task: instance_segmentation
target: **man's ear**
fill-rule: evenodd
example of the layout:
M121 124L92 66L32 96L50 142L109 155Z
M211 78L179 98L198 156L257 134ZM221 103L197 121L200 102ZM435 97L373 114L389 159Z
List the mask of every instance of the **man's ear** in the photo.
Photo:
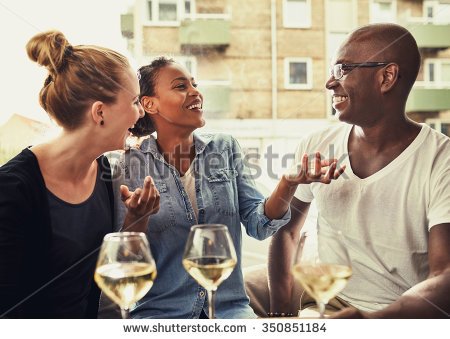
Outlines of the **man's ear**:
M158 102L157 98L148 96L143 96L141 99L141 104L145 112L149 113L150 114L156 114L158 113L158 109L157 106Z
M104 117L103 112L104 106L103 102L99 101L95 101L91 106L91 108L90 113L91 117L95 123L95 124L99 125L103 125L104 123Z
M383 94L388 92L391 91L394 86L397 82L399 78L399 67L396 63L391 63L386 66L385 66L381 75L381 91Z

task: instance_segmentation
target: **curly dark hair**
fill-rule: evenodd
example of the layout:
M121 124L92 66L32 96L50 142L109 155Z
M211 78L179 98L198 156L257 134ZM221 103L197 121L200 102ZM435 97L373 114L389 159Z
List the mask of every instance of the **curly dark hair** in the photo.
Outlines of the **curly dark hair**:
M143 96L156 96L155 87L156 81L158 76L161 69L176 62L173 59L162 56L155 59L149 64L141 67L138 71L140 90L140 101ZM145 114L144 117L140 118L136 123L134 128L130 130L134 136L139 137L147 136L155 132L155 128L149 114Z

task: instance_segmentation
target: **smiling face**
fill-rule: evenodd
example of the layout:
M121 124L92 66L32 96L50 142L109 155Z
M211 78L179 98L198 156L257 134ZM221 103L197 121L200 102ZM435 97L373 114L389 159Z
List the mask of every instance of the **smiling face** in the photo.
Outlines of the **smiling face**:
M106 145L108 149L115 150L124 148L126 140L130 134L129 129L133 127L137 120L144 115L144 111L139 101L139 84L136 74L130 69L124 74L121 86L121 88L117 94L116 102L112 104L105 104L103 113L104 121L103 129L107 135L104 136Z
M151 97L152 105L151 113L156 126L158 133L163 129L168 130L179 129L187 132L191 132L198 128L204 126L205 122L203 118L203 96L198 90L194 79L186 69L175 63L171 63L159 70L155 83L155 96Z
M345 122L362 126L374 124L378 118L382 110L380 106L382 99L381 91L376 78L377 72L382 71L383 67L362 67L349 70L344 70L344 74L342 78L337 80L331 75L326 84L326 88L332 91L332 98L333 108L337 111L337 115L340 120ZM331 66L343 63L357 63L373 61L385 61L377 59L382 58L375 49L361 41L357 43L352 40L348 40L339 48Z

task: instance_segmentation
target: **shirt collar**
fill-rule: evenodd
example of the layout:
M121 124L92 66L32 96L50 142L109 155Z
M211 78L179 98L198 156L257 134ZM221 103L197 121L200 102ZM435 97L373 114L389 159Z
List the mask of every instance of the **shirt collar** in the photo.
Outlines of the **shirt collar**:
M144 140L140 146L140 150L144 153L151 153L154 157L154 158L159 160L164 161L163 156L159 152L157 144L154 135L150 135L150 137ZM209 133L204 133L200 134L194 133L194 142L196 151L196 155L200 154L204 151L206 147L213 138L214 135Z

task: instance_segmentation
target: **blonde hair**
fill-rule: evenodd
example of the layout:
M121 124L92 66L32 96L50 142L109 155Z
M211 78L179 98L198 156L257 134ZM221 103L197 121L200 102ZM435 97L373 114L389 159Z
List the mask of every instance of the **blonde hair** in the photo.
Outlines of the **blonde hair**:
M26 45L27 53L30 59L47 68L49 73L39 94L39 101L44 110L62 126L67 129L75 129L80 126L85 118L85 112L93 102L100 101L107 103L115 103L116 95L120 89L124 74L130 67L128 60L121 54L106 48L84 45L72 46L60 31L49 31L35 35Z

